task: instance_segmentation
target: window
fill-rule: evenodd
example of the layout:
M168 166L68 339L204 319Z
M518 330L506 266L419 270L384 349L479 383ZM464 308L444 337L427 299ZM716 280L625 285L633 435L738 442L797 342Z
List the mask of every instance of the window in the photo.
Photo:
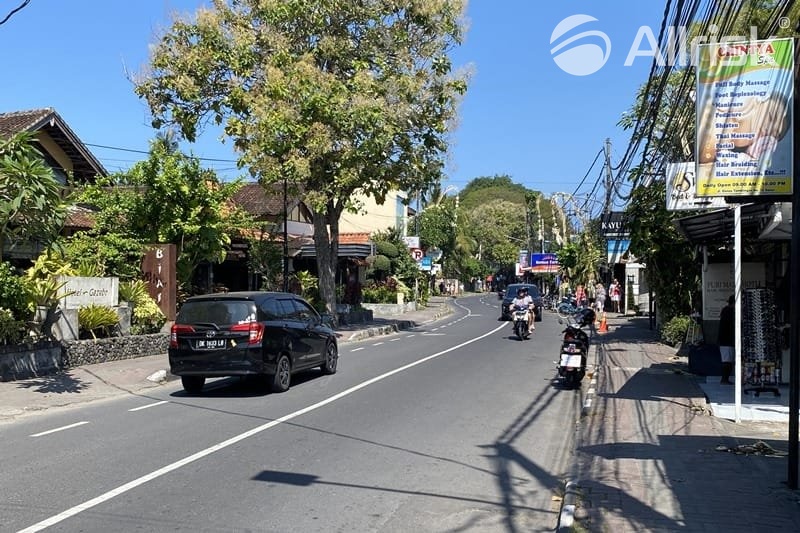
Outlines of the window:
M318 318L316 311L308 304L301 300L293 300L297 315L299 319L306 322L314 320Z
M295 308L291 299L277 299L276 302L280 311L278 315L280 319L295 320L297 319L296 312Z
M277 300L278 299L270 298L263 302L261 309L265 316L265 320L277 320L283 317L283 313L282 309Z

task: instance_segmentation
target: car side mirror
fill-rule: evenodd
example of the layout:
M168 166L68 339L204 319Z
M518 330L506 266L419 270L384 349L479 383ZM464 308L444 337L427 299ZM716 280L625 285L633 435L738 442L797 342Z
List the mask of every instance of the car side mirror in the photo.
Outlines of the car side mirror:
M320 316L321 322L323 325L332 329L333 329L334 325L333 316L329 313L322 313Z

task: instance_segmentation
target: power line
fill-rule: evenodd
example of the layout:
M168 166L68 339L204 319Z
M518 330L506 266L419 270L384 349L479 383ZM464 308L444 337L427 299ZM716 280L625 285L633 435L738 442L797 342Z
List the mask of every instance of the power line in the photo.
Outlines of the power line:
M133 149L117 147L90 143L83 143L84 145L97 148L107 149L126 152L144 154L150 154L150 152L148 151ZM225 159L211 158L192 156L195 159L202 161L216 162L229 163L238 163L238 161L230 159Z

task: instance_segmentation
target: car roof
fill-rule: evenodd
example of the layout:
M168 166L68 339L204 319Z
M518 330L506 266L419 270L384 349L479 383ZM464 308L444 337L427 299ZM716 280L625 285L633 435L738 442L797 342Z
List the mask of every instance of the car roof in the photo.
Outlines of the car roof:
M234 292L216 293L212 293L192 296L186 299L187 302L217 300L239 299L260 300L270 296L278 296L300 298L299 296L292 293L285 292L265 291L232 291Z
M537 290L538 290L538 286L534 284L524 283L514 283L516 284L512 284L508 285L508 289L514 288L517 289L524 287L529 289L533 288Z
M535 291L538 295L538 288L535 284L521 283L514 283L516 284L511 284L507 286L507 296L511 296L515 295L517 290L522 287L526 288L531 292Z

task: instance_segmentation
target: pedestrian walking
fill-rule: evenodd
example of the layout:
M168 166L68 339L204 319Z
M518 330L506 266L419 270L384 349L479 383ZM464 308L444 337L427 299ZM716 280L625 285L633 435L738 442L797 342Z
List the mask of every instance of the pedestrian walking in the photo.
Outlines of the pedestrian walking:
M606 290L602 282L598 282L595 287L595 309L598 314L604 311L606 296Z
M730 295L727 305L722 308L719 321L718 342L722 367L722 374L720 383L725 384L732 384L730 378L733 367L735 351L735 309L734 304L735 300L733 295Z

